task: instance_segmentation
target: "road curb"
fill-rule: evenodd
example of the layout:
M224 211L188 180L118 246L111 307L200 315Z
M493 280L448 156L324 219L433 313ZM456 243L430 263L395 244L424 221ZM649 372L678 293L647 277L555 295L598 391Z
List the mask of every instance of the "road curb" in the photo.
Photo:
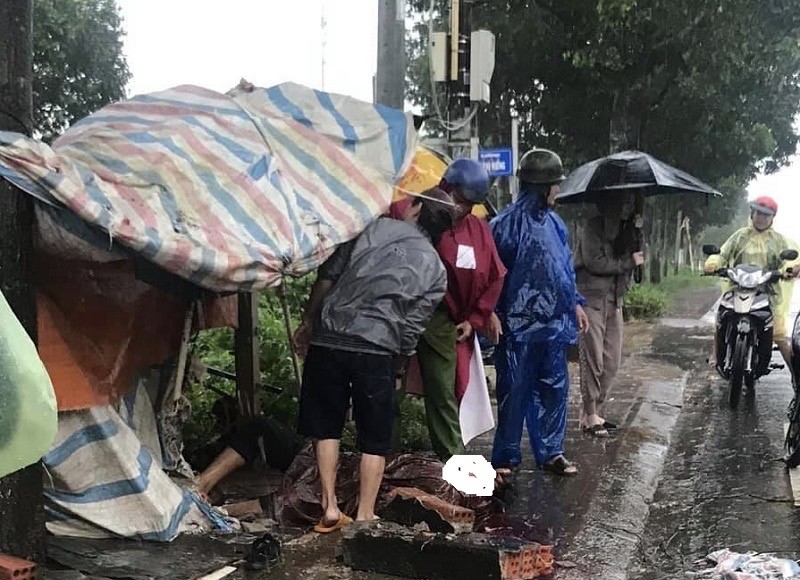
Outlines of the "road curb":
M636 552L649 514L650 504L656 492L669 447L671 436L681 411L684 391L690 372L665 364L665 376L674 375L672 379L650 381L644 384L630 413L630 423L624 428L616 466L609 476L602 479L594 496L594 500L586 515L585 523L571 543L572 548L562 557L580 563L576 569L558 571L558 579L602 578L606 580L626 579L626 571ZM638 364L653 366L653 361L640 356L631 356L627 364L632 366Z

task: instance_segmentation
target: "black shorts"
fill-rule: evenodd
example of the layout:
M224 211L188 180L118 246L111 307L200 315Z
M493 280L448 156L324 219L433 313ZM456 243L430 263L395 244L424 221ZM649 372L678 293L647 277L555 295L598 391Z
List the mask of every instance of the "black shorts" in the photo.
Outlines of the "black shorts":
M359 353L312 345L305 361L300 402L299 434L316 439L340 439L351 399L357 431L357 444L360 452L375 455L388 455L391 451L394 408L395 375L393 357L389 355Z
M304 444L304 440L290 428L286 427L274 420L266 417L256 417L247 421L239 428L229 444L231 448L244 458L248 465L256 464L263 460L264 464L286 472Z

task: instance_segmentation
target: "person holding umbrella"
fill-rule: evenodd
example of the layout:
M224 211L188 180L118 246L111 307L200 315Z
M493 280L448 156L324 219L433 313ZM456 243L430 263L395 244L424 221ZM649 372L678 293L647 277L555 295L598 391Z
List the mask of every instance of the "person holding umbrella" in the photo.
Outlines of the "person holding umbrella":
M558 155L546 149L534 149L525 154L520 161L517 175L520 181L520 198L500 213L491 225L499 256L508 271L497 308L503 331L496 352L498 419L492 454L492 464L502 476L521 463L520 439L525 422L536 463L544 470L561 475L575 475L578 468L564 456L563 442L565 438L569 383L566 352L568 346L577 343L579 328L582 333L589 329L589 321L582 307L584 300L577 290L566 226L553 210L560 183L564 178L563 165Z
M629 286L632 272L640 282L644 259L641 217L644 195L699 194L706 196L720 196L719 192L687 173L671 166L646 153L637 151L624 151L591 161L573 170L562 185L558 200L563 203L576 202L596 203L601 215L587 221L581 229L575 255L578 288L586 298L590 329L582 338L580 347L582 404L581 427L594 436L608 437L608 429L616 427L602 416L602 407L620 365L622 349L622 300Z
M620 366L622 353L623 317L622 312L623 298L629 287L634 269L644 263L644 256L636 241L638 236L629 234L631 228L641 227L641 216L635 216L635 193L624 191L596 204L600 214L585 221L580 228L575 253L575 266L578 289L586 300L586 311L591 327L580 339L580 378L582 409L580 421L581 429L595 437L608 437L608 429L617 427L601 416L602 408Z

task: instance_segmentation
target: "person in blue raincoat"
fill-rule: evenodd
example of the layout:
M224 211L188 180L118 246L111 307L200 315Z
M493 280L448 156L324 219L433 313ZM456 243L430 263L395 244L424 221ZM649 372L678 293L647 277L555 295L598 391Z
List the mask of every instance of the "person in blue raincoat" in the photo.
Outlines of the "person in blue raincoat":
M497 309L503 332L496 351L498 422L493 445L492 463L501 477L522 462L520 445L523 423L527 423L530 442L537 465L547 471L562 475L574 475L578 468L564 456L563 444L565 435L569 384L566 349L577 342L579 332L588 329L588 319L582 307L584 300L576 289L575 275L566 226L553 210L560 183L564 178L562 161L554 152L535 148L522 157L517 174L521 184L518 200L499 214L491 223L492 233L501 259L508 271Z

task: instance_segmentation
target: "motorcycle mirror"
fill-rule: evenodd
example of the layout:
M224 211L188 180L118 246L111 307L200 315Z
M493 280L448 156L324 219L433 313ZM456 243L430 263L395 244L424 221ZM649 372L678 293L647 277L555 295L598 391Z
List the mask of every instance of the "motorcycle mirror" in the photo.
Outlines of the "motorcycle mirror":
M780 258L785 261L789 261L797 259L798 255L798 251L793 249L783 250L780 254Z
M704 254L705 255L709 256L711 255L715 255L720 253L720 249L715 245L711 244L705 244L707 245L703 245L702 250Z

